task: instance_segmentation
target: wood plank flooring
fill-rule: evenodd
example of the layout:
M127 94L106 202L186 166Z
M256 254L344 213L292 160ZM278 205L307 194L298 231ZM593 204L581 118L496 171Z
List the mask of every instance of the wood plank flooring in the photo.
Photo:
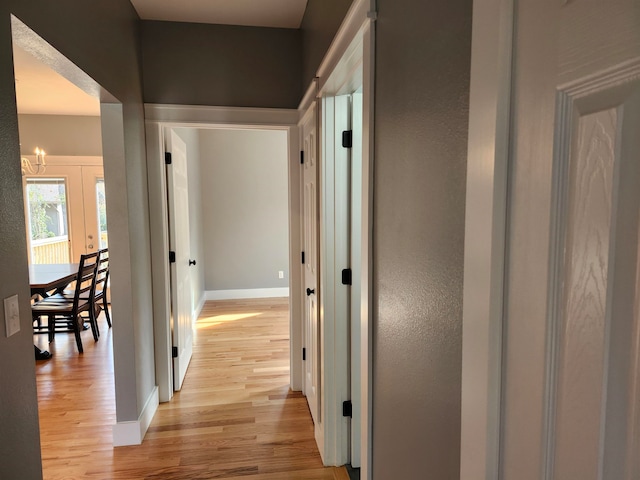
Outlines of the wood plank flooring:
M36 362L44 480L100 479L153 480L214 479L241 480L349 480L345 468L323 468L313 435L313 426L305 399L301 394L289 391L288 303L286 299L255 300L207 302L196 325L194 353L182 390L169 403L161 404L141 446L113 448L111 430L115 417L111 334L102 316L99 321L102 335L99 342L94 343L89 331L83 333L85 355L77 355L72 335L59 335L53 344L47 345L46 337L36 336L37 344L55 354L51 360Z

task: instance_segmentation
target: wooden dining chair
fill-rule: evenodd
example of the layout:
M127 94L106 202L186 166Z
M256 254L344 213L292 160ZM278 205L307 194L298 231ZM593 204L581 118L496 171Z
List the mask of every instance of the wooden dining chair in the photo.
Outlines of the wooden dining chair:
M93 311L97 322L100 311L104 311L109 328L113 327L112 326L110 314L108 306L107 291L109 276L109 255L108 248L98 250L99 257L92 291L81 294L81 299L89 299L93 306ZM53 295L54 298L72 300L75 293L73 290L65 290ZM99 326L96 322L96 329L98 337L100 336Z
M99 260L95 278L94 295L94 303L97 309L101 309L105 312L105 316L110 329L112 326L110 314L108 306L107 292L109 276L109 253L108 248L99 250Z
M33 318L45 316L48 318L48 329L49 343L54 340L56 332L74 332L78 351L83 354L83 348L80 334L84 327L85 320L82 316L82 312L88 312L88 318L94 339L98 342L98 332L93 295L95 287L95 278L99 263L99 252L81 256L72 297L68 296L63 293L44 298L32 305Z

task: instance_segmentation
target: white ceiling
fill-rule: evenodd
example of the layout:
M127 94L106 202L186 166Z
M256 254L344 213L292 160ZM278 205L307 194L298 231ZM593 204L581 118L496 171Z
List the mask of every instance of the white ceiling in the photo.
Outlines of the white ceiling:
M152 20L237 25L271 27L290 28L299 28L307 5L307 0L131 0L141 19Z
M14 47L14 64L16 83L16 94L18 113L23 114L43 114L100 116L100 104L98 99L91 96L20 48Z

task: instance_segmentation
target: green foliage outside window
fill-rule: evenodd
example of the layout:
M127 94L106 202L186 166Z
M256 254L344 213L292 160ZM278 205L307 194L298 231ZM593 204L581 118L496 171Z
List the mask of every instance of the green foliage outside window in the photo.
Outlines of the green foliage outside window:
M30 214L30 222L31 236L32 240L39 240L57 236L57 234L49 229L52 219L47 213L48 208L54 207L58 204L62 204L63 208L66 208L65 202L66 200L63 194L58 196L58 202L47 202L37 185L27 185Z

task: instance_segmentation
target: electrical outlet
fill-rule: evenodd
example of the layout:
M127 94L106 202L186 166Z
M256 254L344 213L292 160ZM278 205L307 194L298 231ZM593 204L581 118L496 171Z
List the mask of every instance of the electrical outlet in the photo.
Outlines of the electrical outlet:
M19 310L18 295L14 295L4 299L4 314L5 320L6 336L9 337L20 331L20 323Z
M284 277L284 271L278 271L278 277L279 279L283 279Z

